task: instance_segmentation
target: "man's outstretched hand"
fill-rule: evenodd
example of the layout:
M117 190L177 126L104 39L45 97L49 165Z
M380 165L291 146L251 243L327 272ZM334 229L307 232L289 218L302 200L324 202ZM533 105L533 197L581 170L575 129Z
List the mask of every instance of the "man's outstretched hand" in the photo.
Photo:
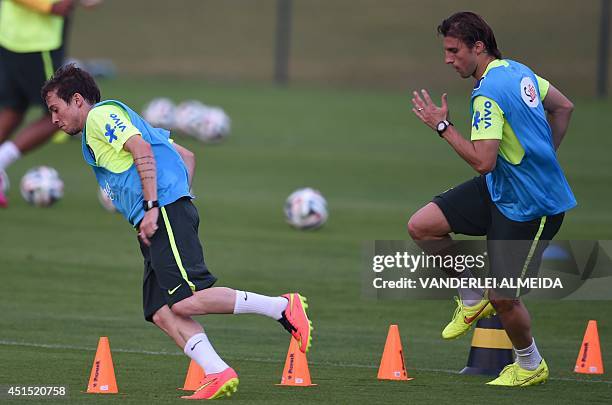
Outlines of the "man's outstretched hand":
M447 93L443 93L441 100L441 107L436 106L425 89L421 90L422 97L417 91L413 91L413 96L412 100L413 106L412 110L417 117L424 123L434 130L439 122L448 119Z

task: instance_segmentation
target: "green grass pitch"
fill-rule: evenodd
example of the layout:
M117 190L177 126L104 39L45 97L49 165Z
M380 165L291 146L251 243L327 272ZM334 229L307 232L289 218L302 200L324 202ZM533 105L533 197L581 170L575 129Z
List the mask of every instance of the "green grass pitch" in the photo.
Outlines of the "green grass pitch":
M198 165L194 187L202 221L200 233L208 265L223 285L274 295L297 290L309 298L315 330L309 362L315 388L278 387L290 338L278 324L255 316L208 316L199 318L218 351L238 372L242 382L233 400L242 403L275 403L304 402L367 403L612 403L612 379L609 372L602 376L582 376L572 372L588 319L598 319L605 366L612 367L612 319L610 302L529 302L536 340L551 369L551 380L543 386L514 390L485 387L488 378L457 375L467 359L471 337L444 343L438 336L454 310L451 301L370 301L361 298L361 243L371 239L406 239L405 223L411 214L434 195L474 175L446 144L411 115L409 92L342 91L215 84L192 81L121 79L102 83L104 98L120 98L138 110L154 96L167 96L177 101L193 98L224 107L232 119L232 135L224 144L208 146L180 138L175 139L197 153ZM70 397L57 403L177 403L189 361L164 334L141 318L142 265L135 234L120 217L103 211L96 199L94 177L80 156L80 142L72 141L61 145L49 144L8 169L12 182L10 209L0 211L0 384L33 385L69 385ZM576 112L559 157L581 205L567 215L559 239L611 239L612 217L609 212L612 178L609 156L612 140L602 127L602 118L609 114L612 103L575 100ZM323 229L313 232L298 232L285 225L281 207L289 192L304 186L319 188L329 201L330 219ZM65 181L65 198L49 210L29 207L18 194L18 181L28 168L42 163L56 167ZM84 395L98 338L109 335L120 394L108 397ZM415 379L409 382L380 382L375 377L390 323L399 324L409 375ZM469 130L467 92L450 94L452 119L464 134Z

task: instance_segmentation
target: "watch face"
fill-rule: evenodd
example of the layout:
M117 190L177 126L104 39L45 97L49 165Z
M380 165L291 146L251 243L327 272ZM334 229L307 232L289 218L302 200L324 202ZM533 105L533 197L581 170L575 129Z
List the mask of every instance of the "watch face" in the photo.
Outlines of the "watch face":
M440 122L439 124L438 122L437 129L439 131L443 131L446 127L446 126L445 122Z

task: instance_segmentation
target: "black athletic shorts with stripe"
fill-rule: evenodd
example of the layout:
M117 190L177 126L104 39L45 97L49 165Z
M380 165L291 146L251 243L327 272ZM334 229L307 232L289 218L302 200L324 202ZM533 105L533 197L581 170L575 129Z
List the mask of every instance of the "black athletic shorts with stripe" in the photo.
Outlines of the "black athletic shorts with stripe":
M491 199L484 176L479 176L457 186L435 197L432 201L441 209L447 220L453 233L475 236L486 236L489 261L489 277L502 278L517 278L536 277L539 269L543 252L560 228L564 217L564 213L544 217L524 222L513 221L501 213ZM505 297L516 297L529 291L525 289L515 290L510 289L506 290L501 289L497 291Z
M40 92L43 85L63 63L64 55L64 50L63 46L55 50L38 52L17 53L0 46L0 107L13 109L24 113L31 106L40 106L47 110L46 104L42 98Z
M139 238L141 250L144 260L143 299L144 316L147 321L152 322L153 315L165 305L171 306L176 303L191 296L193 292L211 287L216 281L215 277L210 273L204 261L203 250L198 236L199 216L196 208L188 197L183 197L173 203L160 208L157 232L150 238L151 246L145 246Z

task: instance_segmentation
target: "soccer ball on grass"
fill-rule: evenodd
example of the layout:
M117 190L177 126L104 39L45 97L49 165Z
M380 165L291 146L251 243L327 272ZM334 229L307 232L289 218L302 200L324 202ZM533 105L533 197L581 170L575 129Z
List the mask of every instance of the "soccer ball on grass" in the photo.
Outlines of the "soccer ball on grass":
M219 142L228 136L230 132L231 123L229 117L222 108L208 106L196 100L189 100L181 103L176 107L175 126L182 133L205 143L212 143Z
M311 188L302 188L293 192L286 200L284 208L285 216L288 223L293 227L300 230L315 229L321 227L327 220L328 216L327 203L325 199L319 191Z
M52 205L63 197L64 184L56 170L47 166L39 166L28 170L21 180L20 187L21 194L26 201L31 204L38 207L48 207Z
M143 111L143 118L153 126L163 128L169 130L173 129L175 125L176 108L173 102L167 98L155 98L146 105Z

